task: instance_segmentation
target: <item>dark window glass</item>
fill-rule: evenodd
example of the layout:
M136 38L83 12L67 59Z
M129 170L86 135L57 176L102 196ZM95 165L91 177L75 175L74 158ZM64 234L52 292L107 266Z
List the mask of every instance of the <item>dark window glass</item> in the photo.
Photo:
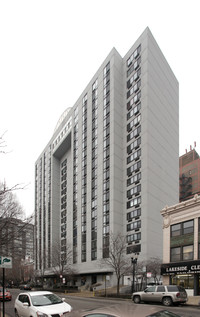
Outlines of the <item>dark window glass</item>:
M183 260L193 260L193 245L188 245L190 246L183 246Z
M171 261L173 262L180 261L181 259L181 247L176 247L178 248L171 248Z
M177 236L181 235L181 224L174 224L176 225L172 225L171 228L171 236Z
M194 231L194 221L192 220L190 221L184 222L183 225L183 234L193 233Z
M151 286L153 287L148 287L146 291L149 292L155 292L156 288L155 286Z
M163 286L158 286L157 288L157 292L165 292L165 287Z

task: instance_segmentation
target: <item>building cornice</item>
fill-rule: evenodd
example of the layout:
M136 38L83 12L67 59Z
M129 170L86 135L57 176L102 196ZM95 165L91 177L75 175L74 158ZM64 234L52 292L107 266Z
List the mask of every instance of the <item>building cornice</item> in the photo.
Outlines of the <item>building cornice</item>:
M191 199L189 199L180 203L170 206L166 206L161 210L161 214L165 219L169 219L170 215L172 215L178 212L184 211L191 208L199 206L200 208L200 195L195 194L195 196ZM168 225L166 221L166 226ZM165 226L165 222L164 220L164 224Z

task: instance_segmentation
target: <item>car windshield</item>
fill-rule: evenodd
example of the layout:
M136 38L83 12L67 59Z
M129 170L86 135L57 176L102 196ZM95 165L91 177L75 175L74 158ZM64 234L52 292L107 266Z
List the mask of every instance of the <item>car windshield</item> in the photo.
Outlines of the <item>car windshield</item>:
M33 306L44 306L57 304L62 303L62 299L56 295L54 294L44 294L40 295L32 295L31 298Z
M180 317L179 315L172 313L174 312L164 310L147 316L145 317Z

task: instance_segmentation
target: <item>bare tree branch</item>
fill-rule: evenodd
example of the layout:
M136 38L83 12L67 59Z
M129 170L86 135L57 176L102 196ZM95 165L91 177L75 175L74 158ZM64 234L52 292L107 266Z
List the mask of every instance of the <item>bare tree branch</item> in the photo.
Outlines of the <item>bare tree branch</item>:
M4 139L4 136L6 132L4 132L3 135L0 136L0 152L1 154L5 154L8 153L3 150L3 149L7 147L6 143Z
M53 249L52 256L52 267L53 271L58 277L60 276L65 277L66 280L70 280L72 276L76 273L73 267L73 260L72 262L73 257L73 253L72 246L69 244L67 244L61 249L60 243L57 243Z
M110 240L108 256L107 258L103 258L100 262L105 263L111 267L115 273L117 278L117 294L119 294L119 290L120 280L122 276L128 273L131 269L131 265L129 260L126 255L126 237L122 236L120 233L116 235L111 234L110 236Z
M10 252L14 250L12 250L13 241L22 233L24 229L33 219L33 214L27 219L25 219L25 214L22 207L18 201L16 196L11 189L7 189L5 183L0 183L0 251L6 250Z

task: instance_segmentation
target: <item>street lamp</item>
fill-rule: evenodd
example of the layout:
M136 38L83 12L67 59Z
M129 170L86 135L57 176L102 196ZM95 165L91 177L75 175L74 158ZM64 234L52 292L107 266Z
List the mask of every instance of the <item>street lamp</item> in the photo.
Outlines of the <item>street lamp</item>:
M133 276L132 287L132 294L135 290L135 267L137 263L138 255L136 252L134 257L131 257L131 259L133 267L132 276Z

